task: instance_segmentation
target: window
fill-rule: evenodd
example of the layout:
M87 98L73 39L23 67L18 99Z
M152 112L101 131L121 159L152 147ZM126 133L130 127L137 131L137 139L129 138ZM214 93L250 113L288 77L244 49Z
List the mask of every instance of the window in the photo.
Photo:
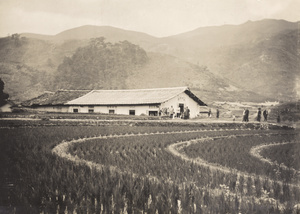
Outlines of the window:
M74 114L75 113L78 113L78 109L73 109Z
M158 116L158 111L149 111L149 116Z
M88 106L88 113L94 113L94 106Z
M135 110L129 110L129 115L135 115Z
M109 109L109 114L115 114L115 110L113 109Z

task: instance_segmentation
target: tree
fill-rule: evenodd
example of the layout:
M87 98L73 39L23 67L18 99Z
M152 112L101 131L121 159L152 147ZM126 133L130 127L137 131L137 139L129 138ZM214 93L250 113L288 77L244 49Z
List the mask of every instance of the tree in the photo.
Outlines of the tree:
M0 106L4 105L5 104L7 99L8 99L9 95L8 94L3 92L4 88L4 84L5 85L1 78L0 79Z
M14 42L16 46L20 46L21 42L20 44L20 35L16 33L14 34L12 34L11 38Z
M105 42L105 38L101 37L97 38L91 39L89 45L78 48L72 56L64 59L63 63L58 66L57 73L55 77L55 84L57 88L76 89L117 89L126 88L126 79L128 75L128 71L133 70L144 65L148 59L146 52L142 48L127 41L124 41L113 44L109 42Z

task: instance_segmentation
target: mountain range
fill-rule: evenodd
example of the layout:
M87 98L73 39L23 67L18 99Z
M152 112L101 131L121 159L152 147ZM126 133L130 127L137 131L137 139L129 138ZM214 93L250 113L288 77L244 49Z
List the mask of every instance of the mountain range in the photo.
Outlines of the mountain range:
M285 101L299 99L299 83L300 79L299 68L299 56L300 51L299 42L300 36L298 30L299 23L288 22L283 20L262 20L253 22L249 21L240 25L229 25L199 28L192 31L168 37L158 38L144 33L125 30L108 26L93 26L89 25L67 30L55 35L43 35L27 33L15 34L9 37L0 38L0 77L5 83L5 90L13 100L22 101L39 95L46 90L54 91L57 87L94 89L143 88L182 86L189 86L204 102L221 101ZM78 82L74 85L66 84L58 84L60 78L64 78L64 71L57 69L68 59L72 59L78 51L90 44L91 38L104 37L106 42L114 44L125 40L143 49L148 57L145 63L131 65L125 64L126 75L121 76L124 81L119 85L120 76L117 72L109 76L109 85L104 83L105 79L101 81L103 85L99 84L89 85L86 81ZM80 72L79 68L71 72Z

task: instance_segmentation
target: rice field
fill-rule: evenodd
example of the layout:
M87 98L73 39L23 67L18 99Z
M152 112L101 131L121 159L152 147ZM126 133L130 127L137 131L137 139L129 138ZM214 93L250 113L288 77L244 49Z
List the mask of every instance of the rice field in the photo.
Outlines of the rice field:
M1 174L0 179L0 211L11 213L300 213L300 204L299 169L297 152L299 136L297 130L273 125L234 123L178 123L151 121L113 121L109 122L89 121L82 122L70 121L39 120L35 121L0 121L0 159Z

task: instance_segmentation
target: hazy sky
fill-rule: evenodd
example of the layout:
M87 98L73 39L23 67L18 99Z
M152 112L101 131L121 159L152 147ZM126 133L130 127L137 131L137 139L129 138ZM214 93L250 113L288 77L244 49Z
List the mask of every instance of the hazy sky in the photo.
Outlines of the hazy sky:
M168 36L192 30L199 27L216 25L231 24L240 24L250 20L254 21L267 18L276 19L283 19L294 22L300 20L300 0L0 0L0 38L9 34L27 32L53 35L68 29L84 25L107 25L129 30L144 32L157 37Z

